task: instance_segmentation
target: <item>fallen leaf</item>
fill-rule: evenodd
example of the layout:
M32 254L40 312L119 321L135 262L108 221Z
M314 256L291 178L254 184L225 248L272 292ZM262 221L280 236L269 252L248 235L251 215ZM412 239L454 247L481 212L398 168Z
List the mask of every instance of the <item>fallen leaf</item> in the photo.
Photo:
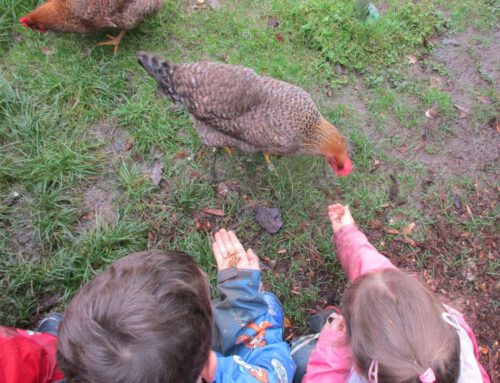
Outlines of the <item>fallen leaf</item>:
M272 16L271 16L268 21L268 27L273 28L273 29L278 27L280 23L278 19L276 17Z
M458 104L454 104L454 106L460 113L460 118L465 118L471 114L470 110L467 108Z
M403 144L399 149L398 147L398 151L402 154L405 154L408 150L408 146L407 144Z
M377 170L378 170L381 165L381 161L376 159L374 160L374 164L372 168L371 168L369 172L372 173L373 173Z
M418 61L418 60L417 56L413 55L409 55L407 58L409 63L412 64L412 65L417 63Z
M211 227L211 225L209 221L208 220L200 219L196 219L195 223L195 227L197 231L202 231L206 232L210 231Z
M281 216L280 210L277 208L271 208L259 206L255 211L256 213L255 218L258 224L268 232L268 233L273 234L277 233L281 228L283 226L283 222Z
M437 231L439 236L442 240L446 242L448 238L448 233L444 224L442 221L437 221L436 224Z
M206 208L202 209L202 212L208 214L218 216L224 216L225 214L223 210L221 209L217 209Z
M437 35L433 35L435 34L428 36L424 37L424 46L427 47L431 45L433 45L437 43L438 42L438 38Z
M259 258L263 261L268 264L272 266L273 264L274 266L275 261L268 257L264 256Z
M411 233L416 225L414 224L416 223L410 223L409 225L404 228L403 227L402 234L407 235L411 234Z
M488 354L489 352L489 348L484 346L479 346L479 351L484 355Z
M129 137L127 140L127 142L124 147L125 152L126 151L130 151L132 148L134 144L134 139L133 137Z
M418 246L416 242L412 239L408 237L403 237L405 238L401 239L396 238L396 240L407 244L413 247L417 247Z
M439 111L439 105L438 103L434 103L431 107L431 108L425 111L425 113L426 117L431 119L436 117L438 115Z
M180 151L176 153L173 157L173 159L183 159L188 157L189 155L187 151Z
M292 327L292 323L291 322L288 318L288 317L285 316L284 321L284 327L286 328L290 328Z
M275 36L276 41L279 43L284 43L285 40L283 34L279 33L278 32Z
M473 216L472 212L470 208L467 204L465 204L466 208L467 211L470 217L473 218Z
M153 164L153 168L151 174L151 179L153 184L155 185L159 185L162 179L163 164L161 161L157 161Z
M385 228L384 231L389 234L391 234L398 235L402 233L399 230L391 228Z
M292 333L286 337L285 340L287 342L288 342L293 339L296 335L293 333Z
M477 100L484 104L491 104L491 99L487 97L480 95L476 96Z
M373 220L370 224L374 229L379 229L383 228L383 225L381 221L377 219Z

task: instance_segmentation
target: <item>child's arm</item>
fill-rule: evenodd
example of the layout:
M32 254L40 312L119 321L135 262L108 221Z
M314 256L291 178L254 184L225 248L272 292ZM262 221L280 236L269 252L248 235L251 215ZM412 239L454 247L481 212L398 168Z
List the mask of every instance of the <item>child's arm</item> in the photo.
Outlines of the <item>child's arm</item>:
M347 381L352 365L352 358L350 349L347 342L345 330L345 323L343 317L338 314L332 314L325 324L322 330L317 344L315 348L311 353L308 363L307 370L302 382L305 383L320 383L343 382Z
M388 268L396 268L386 257L381 254L371 245L366 237L356 226L348 207L337 204L329 206L328 211L334 234L334 241L337 247L337 254L342 266L350 281L354 280L358 277L368 272Z
M218 277L218 289L221 295L221 302L214 305L214 322L224 356L218 354L218 366L215 381L254 382L258 381L267 382L275 382L292 381L295 365L291 357L289 346L282 338L284 315L281 305L276 297L271 293L267 292L263 293L259 292L260 278L259 260L250 248L246 251L233 233L222 230L215 234L215 241L213 245L213 250L219 270Z
M0 382L11 383L49 383L58 381L64 378L61 372L57 369L56 362L56 346L57 338L49 334L36 333L17 329L0 326Z
M215 349L225 355L235 346L235 340L244 327L257 318L267 313L268 307L263 297L259 292L260 278L260 268L258 259L251 249L245 250L233 232L222 229L215 234L215 241L212 246L213 252L218 266L217 283L217 288L220 294L220 301L214 304L214 339L212 343Z

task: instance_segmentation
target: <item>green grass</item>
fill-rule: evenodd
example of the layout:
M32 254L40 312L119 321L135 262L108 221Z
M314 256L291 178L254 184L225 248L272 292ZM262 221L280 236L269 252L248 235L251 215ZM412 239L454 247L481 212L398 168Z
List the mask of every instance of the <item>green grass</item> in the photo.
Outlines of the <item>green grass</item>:
M484 31L486 44L498 9L488 1L445 2L427 1L412 3L390 0L378 21L366 22L355 18L352 1L299 1L278 0L223 2L222 10L187 11L185 1L167 1L160 14L143 22L137 30L128 32L116 57L109 48L95 45L105 38L104 33L83 36L68 34L38 34L22 28L16 20L38 4L32 0L3 0L0 7L0 232L0 324L29 327L38 314L54 308L62 309L78 288L119 256L148 247L184 249L198 259L214 283L215 267L210 251L210 233L195 229L204 207L222 208L226 216L211 219L212 228L227 227L235 230L244 243L265 258L264 282L283 300L288 315L303 332L307 309L316 309L326 302L338 305L346 280L334 255L325 206L339 200L352 206L359 225L368 228L374 220L399 216L393 227L401 228L416 220L415 236L422 238L435 219L420 212L417 201L436 203L438 191L420 192L420 185L427 172L417 160L399 158L395 149L407 144L412 151L419 143L406 141L409 135L418 136L425 120L424 111L437 101L444 128L434 149L429 144L431 154L438 154L457 120L450 91L429 87L428 78L415 78L409 73L408 54L421 55L434 75L447 76L447 69L432 59L433 47L423 47L423 38L437 32L463 30L470 11L474 26ZM153 50L175 61L215 60L253 67L258 71L306 88L321 107L323 114L339 127L350 143L355 170L349 178L334 178L322 159L305 157L274 158L275 172L268 171L260 156L235 153L232 158L218 152L214 179L212 150L195 157L201 145L186 112L171 110L169 100L155 97L156 83L136 64L135 51ZM88 216L84 201L85 192L91 185L116 193L114 204L116 224ZM276 236L267 235L255 222L248 203L279 207L286 224ZM473 126L477 131L495 115L499 102L491 83L476 91L493 102L474 104ZM466 229L480 233L495 221L493 213L469 223ZM344 89L359 97L367 112L335 98ZM151 183L150 174L154 161L163 161L163 184L159 187ZM396 206L391 199L391 175L395 175L405 207ZM217 184L222 182L235 188L226 196L217 195ZM268 26L270 16L281 22L275 29ZM471 194L458 180L452 186ZM392 237L385 236L376 243L389 243ZM419 265L424 268L426 258L422 255ZM129 151L122 149L130 137ZM389 130L390 124L397 124L398 130ZM373 171L375 160L383 164Z

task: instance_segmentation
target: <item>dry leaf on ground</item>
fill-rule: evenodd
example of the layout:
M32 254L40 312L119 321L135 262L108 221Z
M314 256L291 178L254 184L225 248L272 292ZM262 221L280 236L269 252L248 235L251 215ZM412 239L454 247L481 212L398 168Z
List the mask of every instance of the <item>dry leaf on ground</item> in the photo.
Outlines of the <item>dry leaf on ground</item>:
M217 209L206 208L202 209L202 212L208 214L218 216L224 216L225 214L223 210L221 209Z

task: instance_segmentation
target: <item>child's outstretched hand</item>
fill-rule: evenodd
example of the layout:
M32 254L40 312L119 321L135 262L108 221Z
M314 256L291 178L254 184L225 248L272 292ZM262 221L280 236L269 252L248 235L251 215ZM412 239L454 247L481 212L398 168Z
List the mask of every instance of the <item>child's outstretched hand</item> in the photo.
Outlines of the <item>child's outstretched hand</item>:
M251 249L245 250L240 242L234 233L234 232L221 229L214 236L215 240L212 244L212 248L219 271L233 267L237 267L239 269L249 269L260 270L259 259Z
M329 218L331 222L334 233L342 227L346 225L355 223L348 206L344 206L340 204L333 204L328 207L328 212Z

